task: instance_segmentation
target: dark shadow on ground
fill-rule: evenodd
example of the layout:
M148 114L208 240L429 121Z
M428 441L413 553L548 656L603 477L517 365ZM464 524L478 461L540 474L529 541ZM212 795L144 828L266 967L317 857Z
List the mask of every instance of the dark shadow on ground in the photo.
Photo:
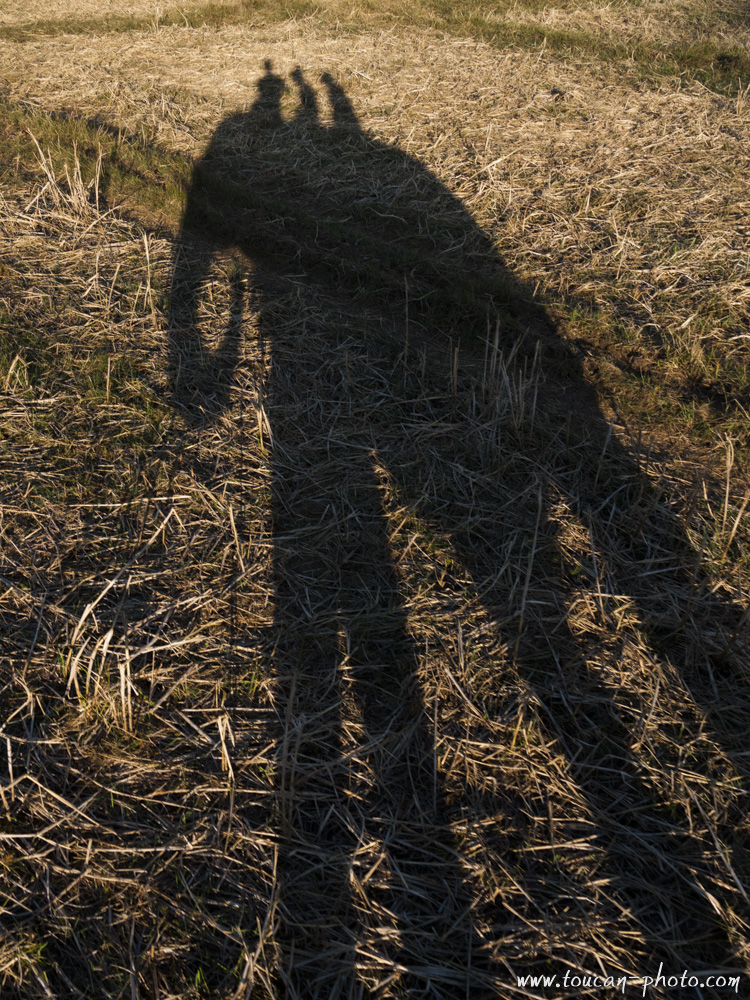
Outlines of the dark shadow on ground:
M510 657L535 698L542 725L565 753L604 843L624 916L645 941L654 966L708 968L735 964L730 935L717 919L700 879L701 857L664 797L649 781L629 714L600 664L623 656L611 595L626 595L648 642L647 655L668 660L710 726L712 706L739 678L741 612L702 578L693 548L667 500L613 436L575 353L503 262L463 205L417 160L365 132L343 90L329 75L322 78L334 120L322 123L316 93L298 69L293 75L300 102L291 120L280 113L285 83L267 64L253 107L224 119L195 168L175 257L168 360L175 404L195 431L228 414L243 347L242 313L250 297L269 364L258 408L270 438L275 604L274 632L264 640L273 651L281 720L276 812L280 838L280 974L290 997L358 996L360 970L394 968L408 996L435 996L428 965L444 955L443 995L495 995L509 975L493 942L493 928L516 918L485 906L482 929L472 925L470 894L447 826L461 804L449 803L436 777L433 719L416 680L417 657L384 504L387 475L405 506L453 546L458 566L504 629ZM566 562L556 510L561 504L591 539L588 590L598 596L603 634L594 640L573 627L566 608L580 582ZM359 847L374 838L385 846L378 900L384 925L379 955L363 956L357 948L362 915L351 863ZM210 353L200 333L203 284L214 256L237 249L251 274L237 268L224 340ZM400 443L388 402L411 393L414 435ZM452 350L460 344L461 381L475 388L458 400ZM500 442L489 432L500 400L506 410ZM410 351L424 360L415 384L404 359ZM367 750L352 765L351 740ZM723 741L730 759L742 745Z

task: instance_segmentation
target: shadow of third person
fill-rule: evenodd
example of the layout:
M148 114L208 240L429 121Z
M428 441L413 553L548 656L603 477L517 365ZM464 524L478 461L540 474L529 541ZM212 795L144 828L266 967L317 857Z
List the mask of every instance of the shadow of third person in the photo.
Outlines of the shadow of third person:
M424 702L417 642L389 503L452 546L458 578L470 579L477 601L491 613L501 654L535 697L542 725L565 752L613 869L625 860L627 876L611 876L648 959L717 966L731 957L730 943L694 874L701 861L642 768L603 662L623 657L623 639L605 601L626 592L653 655L672 656L695 699L712 699L698 656L688 665L685 640L702 600L719 636L705 657L726 661L738 616L730 605L701 591L687 543L663 499L613 438L572 349L557 336L550 320L506 270L492 243L456 198L416 159L364 133L343 90L330 76L323 77L333 121L322 124L316 93L297 69L298 109L290 120L280 113L285 83L267 64L255 105L222 121L194 172L173 267L170 367L175 403L197 428L228 412L242 349L243 280L238 271L222 342L210 353L200 331L202 287L214 255L234 247L244 254L268 364L259 407L269 434L276 612L271 642L281 719L278 781L281 975L290 996L353 996L395 980L413 996L502 994L500 915L472 928L471 901L448 827L463 806L448 803L437 765L437 709ZM561 528L566 517L584 531L591 555L589 593L596 597L602 630L595 643L570 624L574 582L566 566ZM669 563L656 584L644 571L654 544ZM680 858L657 861L667 841ZM497 813L499 793L477 809ZM364 872L358 857L376 858Z

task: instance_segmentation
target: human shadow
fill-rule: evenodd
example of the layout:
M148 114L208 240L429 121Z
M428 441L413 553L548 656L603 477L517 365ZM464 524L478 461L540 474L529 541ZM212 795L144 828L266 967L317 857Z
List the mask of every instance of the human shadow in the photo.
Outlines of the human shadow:
M280 718L276 814L280 837L280 975L290 996L355 996L396 974L410 996L433 995L429 969L410 941L432 937L446 952L444 995L497 995L502 961L489 934L471 925L471 901L449 831L450 809L437 773L433 724L418 681L418 657L385 507L385 478L390 477L408 509L448 541L482 602L506 628L508 656L536 698L541 723L564 750L614 868L628 869L616 886L653 960L716 967L732 963L732 944L695 872L701 860L638 760L638 739L618 704L618 694L566 610L580 581L570 570L553 505L561 504L591 538L587 585L605 627L613 623L612 597L625 594L654 656L668 658L696 705L709 716L719 686L735 684L743 616L701 578L688 537L663 496L613 434L575 352L556 332L552 319L505 267L491 241L457 198L419 161L364 131L343 89L328 75L322 76L333 122L322 123L317 94L299 69L293 73L299 107L288 120L280 110L286 84L267 62L253 107L223 120L194 170L175 254L171 299L169 368L174 402L194 429L227 415L243 350L243 312L250 297L268 365L258 403L259 420L269 436L275 603L272 647ZM231 282L229 317L220 343L209 352L200 329L203 285L215 255L236 248L250 272L250 293L238 268ZM376 839L383 849L368 916L382 929L380 953L364 956L358 942L363 915L354 860L363 844ZM394 395L412 398L413 436L400 441L388 409ZM422 357L420 385L407 386L409 351ZM627 828L643 853L617 842ZM740 745L724 738L721 750L735 760ZM687 657L702 631L704 653ZM607 656L623 656L616 638Z

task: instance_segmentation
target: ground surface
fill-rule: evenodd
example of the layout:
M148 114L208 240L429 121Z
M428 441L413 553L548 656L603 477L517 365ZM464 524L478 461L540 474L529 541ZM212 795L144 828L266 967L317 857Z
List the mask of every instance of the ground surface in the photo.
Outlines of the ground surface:
M748 408L750 97L747 7L689 2L414 4L87 4L45 4L44 21L0 2L0 298L2 734L3 997L559 997L608 995L571 977L631 977L624 995L642 996L644 976L696 974L678 995L720 998L746 993L750 935L748 832ZM646 996L674 997L675 987L651 984Z

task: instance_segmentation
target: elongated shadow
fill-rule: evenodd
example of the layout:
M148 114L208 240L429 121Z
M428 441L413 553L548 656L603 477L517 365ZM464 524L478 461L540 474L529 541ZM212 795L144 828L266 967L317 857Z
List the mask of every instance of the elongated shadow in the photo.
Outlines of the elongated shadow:
M175 254L169 363L175 404L198 426L228 412L241 348L242 285L237 282L223 341L209 352L201 335L202 285L213 257L236 247L250 262L261 335L271 356L263 401L272 433L272 516L274 536L275 620L271 639L281 717L277 818L281 839L281 975L290 996L355 996L385 968L399 971L409 996L435 995L410 941L425 935L447 942L468 983L455 981L455 995L497 993L501 956L492 957L492 942L471 927L468 896L447 828L449 810L436 775L434 738L420 686L405 600L393 561L383 485L384 465L412 508L449 540L486 606L513 620L519 596L499 573L510 525L531 553L522 606L561 606L573 587L561 564L559 532L547 508L561 497L590 534L593 559L605 552L611 586L629 595L653 650L684 662L684 628L696 618L700 578L690 569L690 546L662 498L612 436L573 351L556 335L553 323L507 270L491 242L457 199L417 160L365 133L345 93L329 75L322 78L333 122L322 123L317 94L299 69L293 73L299 108L290 120L280 114L284 83L267 62L252 109L224 119L196 166ZM564 749L612 857L618 859L617 825L606 826L613 811L651 851L642 857L620 851L632 875L621 890L656 961L682 958L653 917L667 897L681 895L697 862L687 839L668 821L638 762L632 733L619 718L616 693L587 666L587 643L562 618L554 635L516 615L513 652L518 670L539 696L544 723ZM492 445L480 430L456 440L454 412L441 436L432 416L424 453L401 449L388 422L388 401L404 389L395 355L420 350L429 363L413 408L415 421L423 399L450 395L451 372L439 361L454 342L480 366L488 331L501 331L492 349L514 357L503 372L506 388L529 375L541 344L544 421L518 423L516 465L492 473L504 489L486 490ZM697 964L714 966L731 961L732 947L701 886L694 886L674 937L702 948ZM363 913L357 898L356 855L372 839L382 846L381 882L374 895L383 927L383 948L374 959L358 950ZM742 625L738 608L703 592L701 607L728 640L712 659L716 674L732 659ZM647 899L655 855L667 841L681 858L659 870L659 899ZM657 583L640 574L657 546L669 564ZM711 701L699 665L682 676L698 701ZM576 699L583 690L605 709L578 720ZM533 473L550 451L563 456L549 473ZM517 483L518 500L509 516L509 484ZM608 464L585 459L590 452L608 455ZM658 588L678 594L672 608Z

